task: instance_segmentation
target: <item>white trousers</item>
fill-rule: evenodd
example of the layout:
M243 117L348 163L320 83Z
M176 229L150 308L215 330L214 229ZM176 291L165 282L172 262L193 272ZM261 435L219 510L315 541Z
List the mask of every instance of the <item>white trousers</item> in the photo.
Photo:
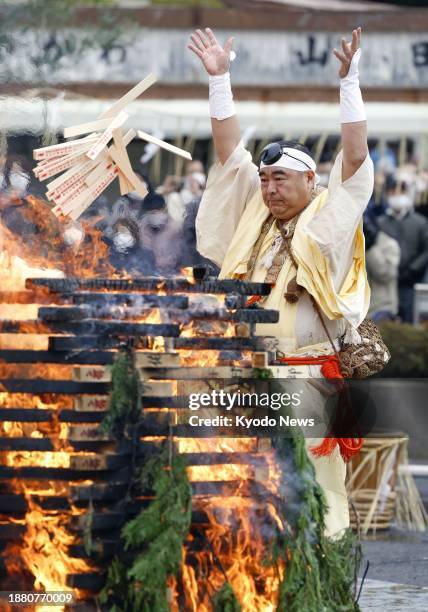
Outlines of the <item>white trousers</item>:
M349 527L349 513L347 493L345 488L346 464L342 458L338 445L330 455L316 458L309 449L313 446L317 446L322 443L323 438L317 437L309 437L310 432L308 428L305 432L305 442L308 455L315 469L315 476L324 493L327 502L328 508L325 518L325 535L329 537L339 537L345 528ZM280 381L287 393L300 393L305 402L303 412L305 417L309 411L320 423L323 419L326 397L333 392L332 385L323 379L297 378L291 378ZM293 408L295 418L299 416L299 408Z
M329 537L340 537L342 531L349 526L349 513L347 493L345 487L346 465L337 446L331 455L324 457L314 457L308 447L315 446L322 442L322 439L312 438L305 438L307 451L311 461L314 466L316 480L323 490L328 505L328 509L325 519L325 535Z

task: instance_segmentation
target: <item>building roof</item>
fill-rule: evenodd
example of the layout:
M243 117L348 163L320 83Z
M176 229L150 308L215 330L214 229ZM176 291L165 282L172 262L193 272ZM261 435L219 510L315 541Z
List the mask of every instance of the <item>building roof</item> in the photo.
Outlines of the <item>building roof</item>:
M339 105L330 103L290 103L245 101L235 103L243 132L257 138L266 138L281 134L291 137L314 134L338 134L340 130ZM46 112L51 130L61 131L63 127L92 121L111 105L114 100L100 100L59 95L46 103L36 97L3 97L0 101L0 113L3 127L11 134L28 133L41 134L45 127ZM132 102L126 109L130 116L125 127L132 127L173 140L179 134L190 134L195 138L211 138L211 125L207 100L188 99L176 100L149 100ZM367 102L366 106L369 135L375 137L421 136L428 133L428 104L385 102Z
M319 11L381 11L386 11L397 10L397 7L388 3L384 3L361 0L225 0L225 4L234 8L251 8L258 9L270 7L279 7L301 9L311 9Z

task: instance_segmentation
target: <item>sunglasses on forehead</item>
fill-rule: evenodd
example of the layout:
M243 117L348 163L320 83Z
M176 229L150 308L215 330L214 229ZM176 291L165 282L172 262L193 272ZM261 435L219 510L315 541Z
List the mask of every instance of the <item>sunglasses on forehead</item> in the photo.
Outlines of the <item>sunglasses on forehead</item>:
M277 143L270 143L261 151L260 161L266 165L272 165L276 163L284 154L289 157L304 164L309 170L313 169L305 162L299 158L294 156L287 152L285 152L284 147Z

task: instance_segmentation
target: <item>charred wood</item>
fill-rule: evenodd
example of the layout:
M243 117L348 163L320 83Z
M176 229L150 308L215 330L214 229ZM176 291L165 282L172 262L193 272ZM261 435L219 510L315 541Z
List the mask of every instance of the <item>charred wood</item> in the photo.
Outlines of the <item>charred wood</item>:
M87 319L80 321L51 321L48 326L38 320L30 321L10 321L6 320L0 321L0 333L31 333L46 334L53 331L57 332L87 335L95 335L102 334L106 336L121 335L153 336L174 337L179 336L180 330L178 325L172 324L136 323L113 320L109 321L94 319Z
M69 353L63 352L31 350L0 350L0 360L9 364L16 363L45 363L95 365L110 365L113 363L116 353L111 351L82 351Z
M110 385L107 383L90 383L65 380L29 379L0 379L0 388L10 393L24 393L39 394L43 393L64 394L108 394Z
M88 279L69 278L65 279L53 278L34 278L26 280L25 288L35 290L39 287L48 288L51 292L62 293L74 293L80 290L90 290L105 289L113 291L159 291L224 294L233 292L242 295L269 295L272 286L267 283L256 283L229 279L219 280L215 279L192 283L182 278L167 278L149 277L140 279L120 279L102 278Z
M131 293L107 293L79 292L70 297L73 304L85 304L104 306L112 306L116 305L123 306L135 306L143 308L173 308L184 309L188 308L189 300L188 296L182 295L133 294Z

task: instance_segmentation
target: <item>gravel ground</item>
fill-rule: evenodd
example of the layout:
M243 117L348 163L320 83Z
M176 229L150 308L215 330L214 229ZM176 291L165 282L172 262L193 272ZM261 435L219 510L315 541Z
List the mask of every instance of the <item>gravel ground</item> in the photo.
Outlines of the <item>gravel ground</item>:
M378 533L375 539L369 536L362 542L363 556L362 571L368 560L370 564L366 580L364 584L359 603L363 612L382 609L386 612L426 612L428 608L428 531L424 533L412 532L391 528L388 532ZM428 477L417 477L415 481L426 506L428 506Z

